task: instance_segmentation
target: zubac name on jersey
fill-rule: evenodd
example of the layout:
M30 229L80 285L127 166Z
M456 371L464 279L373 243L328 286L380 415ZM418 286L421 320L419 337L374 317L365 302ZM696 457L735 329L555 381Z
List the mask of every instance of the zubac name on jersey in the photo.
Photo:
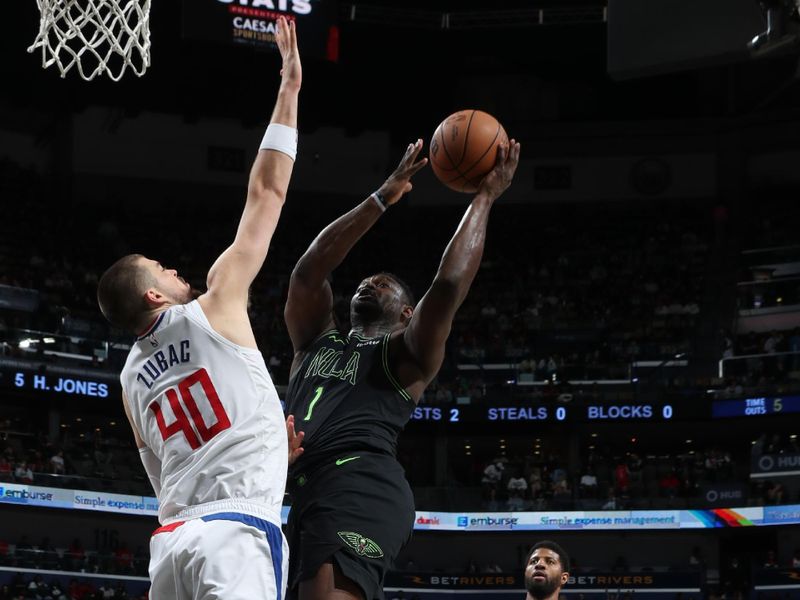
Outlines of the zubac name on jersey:
M142 369L137 375L136 379L150 389L155 381L172 366L188 362L191 357L189 340L181 340L176 350L175 344L169 344L165 350L160 350L154 353L152 357L145 362Z

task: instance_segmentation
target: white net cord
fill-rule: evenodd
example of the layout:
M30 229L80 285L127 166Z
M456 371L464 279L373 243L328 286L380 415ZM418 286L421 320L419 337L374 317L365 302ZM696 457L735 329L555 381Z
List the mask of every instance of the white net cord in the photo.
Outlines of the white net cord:
M56 64L63 78L73 66L77 66L80 76L87 81L104 72L114 81L119 81L129 66L138 77L143 75L150 63L150 44L149 15L151 0L37 0L41 16L39 32L35 41L27 50L31 53L40 47L42 54L42 66L46 68Z

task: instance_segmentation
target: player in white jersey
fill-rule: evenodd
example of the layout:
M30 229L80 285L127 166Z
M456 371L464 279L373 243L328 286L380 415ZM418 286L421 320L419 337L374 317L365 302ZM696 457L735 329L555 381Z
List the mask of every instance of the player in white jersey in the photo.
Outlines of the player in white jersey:
M248 289L262 266L284 202L296 154L297 103L302 76L294 24L280 18L275 38L283 60L281 83L271 121L250 174L246 204L234 242L222 254L208 272L207 292L197 297L177 272L141 255L124 256L105 272L98 285L98 302L103 313L113 324L138 333L121 375L123 402L145 467L160 503L159 519L162 525L151 538L151 600L268 600L284 598L288 549L280 527L280 512L286 480L288 446L280 402L256 343L247 314Z

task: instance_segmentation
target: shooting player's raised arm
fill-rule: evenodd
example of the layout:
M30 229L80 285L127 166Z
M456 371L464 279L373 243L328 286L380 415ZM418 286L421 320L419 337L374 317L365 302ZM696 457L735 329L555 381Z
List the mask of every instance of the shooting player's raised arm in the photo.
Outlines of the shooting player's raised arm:
M379 189L354 208L331 223L317 236L295 266L290 279L287 302L284 313L286 323L296 354L302 351L322 333L333 326L333 296L328 279L334 269L338 267L359 239L375 224L387 207L396 203L412 186L410 178L427 163L427 159L416 160L422 146L421 139L408 146L398 167Z
M520 145L512 140L508 146L501 146L498 151L497 163L493 170L485 177L445 251L433 283L415 309L408 327L401 333L393 337L390 355L403 385L417 398L439 370L444 358L445 344L450 332L455 314L467 295L481 262L490 210L494 202L510 185L519 160Z

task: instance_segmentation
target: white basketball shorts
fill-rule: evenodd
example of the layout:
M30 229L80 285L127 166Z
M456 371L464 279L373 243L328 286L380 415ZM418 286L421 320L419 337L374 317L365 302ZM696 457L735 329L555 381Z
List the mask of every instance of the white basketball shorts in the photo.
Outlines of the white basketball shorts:
M149 571L151 581L150 600L284 600L287 580L288 562L288 545L279 526L258 517L236 512L221 512L172 523L154 531L150 544L151 557Z

